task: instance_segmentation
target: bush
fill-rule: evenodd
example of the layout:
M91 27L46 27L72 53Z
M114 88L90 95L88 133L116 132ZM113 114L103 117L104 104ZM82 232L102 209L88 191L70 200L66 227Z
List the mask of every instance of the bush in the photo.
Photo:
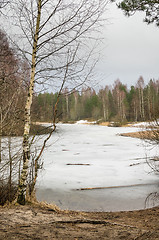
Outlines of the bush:
M14 184L10 185L8 183L4 183L4 181L0 180L0 205L2 205L2 207L5 203L10 202L11 202L15 199L17 191L17 185Z

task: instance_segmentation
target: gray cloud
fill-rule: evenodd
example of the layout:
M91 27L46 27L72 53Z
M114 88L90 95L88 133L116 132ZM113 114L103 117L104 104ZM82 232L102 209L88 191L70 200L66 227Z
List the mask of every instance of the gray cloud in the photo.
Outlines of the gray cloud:
M127 83L130 87L131 84L135 84L140 75L142 75L147 83L151 78L159 79L159 28L153 25L148 25L143 22L143 13L137 13L129 18L124 16L123 12L117 8L115 4L110 4L108 9L106 13L106 17L110 22L106 22L103 34L105 40L104 41L105 48L103 53L103 57L98 65L98 70L102 75L104 79L102 84L112 84L118 77L123 83Z

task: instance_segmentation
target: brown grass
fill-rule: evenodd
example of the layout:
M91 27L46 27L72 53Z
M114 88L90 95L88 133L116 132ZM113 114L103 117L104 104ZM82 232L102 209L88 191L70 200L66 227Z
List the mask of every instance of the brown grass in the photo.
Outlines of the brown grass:
M143 131L135 132L125 133L119 134L122 136L137 138L151 140L155 140L157 135L159 135L158 130L151 130L147 131Z
M99 123L99 125L104 126L109 126L110 122L103 122Z

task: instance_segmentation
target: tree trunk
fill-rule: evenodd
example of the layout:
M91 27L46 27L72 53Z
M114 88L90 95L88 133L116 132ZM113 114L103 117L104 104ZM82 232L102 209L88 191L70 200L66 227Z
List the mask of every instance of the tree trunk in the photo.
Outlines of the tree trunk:
M11 201L11 196L12 192L11 194L12 188L12 163L11 148L11 137L8 138L8 143L9 157L9 179L8 183L9 187L9 201Z
M0 164L2 160L2 113L1 111L0 118Z
M142 112L142 117L144 121L145 119L145 115L144 106L144 102L143 89L141 91L141 98Z
M76 92L74 93L75 105L75 119L77 119L77 108L78 100L78 96Z
M104 96L102 96L103 108L103 115L105 122L107 119L106 110L106 106ZM104 94L103 93L103 95L104 95Z
M147 101L148 105L148 115L150 121L152 118L152 114L151 116L152 112L152 108L151 95L150 87L148 84L148 94L147 92L148 96L147 94L148 103Z
M67 116L67 120L69 120L69 107L68 96L66 92L66 110Z
M31 76L28 94L27 100L25 108L25 121L23 139L23 168L21 174L19 186L18 191L18 195L17 202L22 205L25 205L26 198L27 180L28 172L28 168L30 156L29 138L30 128L30 123L31 119L30 114L34 89L35 73L36 64L37 44L38 40L39 30L41 15L41 0L38 0L38 9L36 27L36 31L34 37L33 43L32 60L31 72Z

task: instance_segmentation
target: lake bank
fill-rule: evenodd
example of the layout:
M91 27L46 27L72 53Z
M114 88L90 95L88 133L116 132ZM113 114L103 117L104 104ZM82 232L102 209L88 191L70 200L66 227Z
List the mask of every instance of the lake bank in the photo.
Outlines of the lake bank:
M52 187L45 189L50 194L42 193L45 197L50 197L50 202L53 202L56 197L60 207L65 204L72 199L74 202L74 206L79 206L79 204L87 206L94 204L100 208L92 207L89 210L93 209L100 212L92 212L60 210L51 206L42 207L33 205L29 206L22 206L0 207L0 240L10 240L14 239L19 240L23 239L25 240L32 239L36 240L65 239L89 239L93 240L97 239L116 240L123 239L132 240L136 239L140 240L151 239L149 240L159 239L159 207L144 210L132 211L105 212L103 207L112 203L111 207L115 206L118 207L121 202L124 206L126 204L121 197L126 197L128 206L132 206L132 202L131 198L135 190L124 188L125 194L117 188L109 188L107 193L103 197L101 204L97 196L103 194L98 188L92 191L76 191L77 188L96 187L106 187L126 185L135 183L140 184L153 183L156 178L147 168L146 161L146 157L142 143L139 139L124 138L118 135L115 128L105 131L105 127L98 128L94 125L90 127L85 126L77 128L68 125L63 130L63 126L59 126L56 133L49 144L43 157L45 162L44 169L39 174L38 184L45 187ZM90 195L85 202L81 202L80 197L70 195L78 192L82 197L85 193ZM143 191L141 191L142 186L137 186L136 193L138 193L138 199L143 198ZM149 195L149 198L141 200L143 201L147 200L147 204L152 203L157 195ZM115 190L113 201L111 196L113 190ZM149 184L150 194L153 186ZM106 195L110 197L109 201L105 199ZM83 182L78 177L84 177ZM124 128L121 128L118 133L122 132ZM102 142L98 141L101 136ZM134 198L134 202L139 201ZM107 161L108 165L104 166ZM92 179L89 175L92 174ZM131 131L129 129L124 131ZM79 137L77 140L75 136ZM57 195L58 191L60 195Z
M25 206L15 206L8 208L0 208L0 240L22 240L34 239L40 240L47 239L45 240L56 239L83 239L87 240L89 239L94 240L98 239L115 240L125 239L130 240L134 239L143 240L149 239L150 240L159 239L159 227L158 229L159 221L158 217L159 215L159 208L129 212L99 213L74 212L72 211L54 211L51 207Z

